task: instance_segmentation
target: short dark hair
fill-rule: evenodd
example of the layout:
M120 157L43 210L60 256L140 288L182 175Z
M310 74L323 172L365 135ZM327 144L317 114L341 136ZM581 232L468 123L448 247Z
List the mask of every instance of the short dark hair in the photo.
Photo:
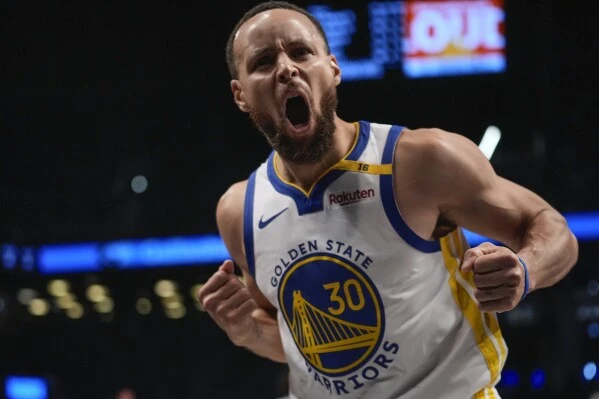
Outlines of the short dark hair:
M244 14L242 18L240 19L231 33L228 39L226 47L226 60L231 77L234 79L238 79L238 70L235 62L234 45L235 36L236 34L244 23L256 15L268 10L281 9L293 10L306 16L315 26L322 37L325 44L325 49L328 55L330 52L330 47L324 30L318 19L317 19L305 9L285 1L266 1L255 6Z

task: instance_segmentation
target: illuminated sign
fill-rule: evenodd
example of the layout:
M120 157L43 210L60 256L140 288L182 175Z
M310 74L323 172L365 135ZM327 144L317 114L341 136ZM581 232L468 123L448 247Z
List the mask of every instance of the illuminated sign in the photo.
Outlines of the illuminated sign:
M387 70L402 70L406 77L413 78L453 75L503 72L506 68L503 0L439 1L407 1L372 2L367 4L367 11L358 9L334 9L325 5L314 5L307 8L320 22L327 36L331 51L338 59L344 80L382 79ZM348 57L347 50L356 40L359 17L368 18L368 33L369 52L360 57Z
M403 40L403 71L409 77L414 77L501 72L505 70L505 45L503 0L471 1L408 1L403 4L404 35Z

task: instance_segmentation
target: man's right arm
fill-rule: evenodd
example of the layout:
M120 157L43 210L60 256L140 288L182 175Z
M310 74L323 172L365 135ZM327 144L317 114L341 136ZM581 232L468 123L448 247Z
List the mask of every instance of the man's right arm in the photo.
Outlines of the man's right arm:
M216 216L219 232L230 254L235 262L243 272L245 284L241 283L234 273L234 264L229 260L224 262L217 271L203 286L198 293L198 298L209 314L226 333L235 345L245 347L260 356L266 357L277 362L286 362L276 316L276 310L259 290L254 279L249 272L246 259L243 240L243 221L244 203L247 181L234 184L221 198L217 206Z

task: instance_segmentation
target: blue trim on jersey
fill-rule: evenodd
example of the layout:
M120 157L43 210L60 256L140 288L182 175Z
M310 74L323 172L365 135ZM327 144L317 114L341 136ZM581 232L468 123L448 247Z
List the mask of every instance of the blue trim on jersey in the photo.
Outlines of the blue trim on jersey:
M409 245L423 252L430 253L440 251L440 245L439 241L431 241L423 239L415 233L407 226L396 205L393 187L393 175L380 175L380 186L382 203L386 214L389 220L396 231ZM382 164L392 164L396 143L404 127L397 126L393 126L389 132L383 153Z
M255 264L253 230L253 219L254 199L256 172L253 172L249 178L246 191L244 205L243 234L246 259L250 275L255 278Z
M270 155L267 162L267 174L269 179L275 190L282 194L290 197L295 201L298 211L299 216L324 210L324 193L328 187L337 179L347 171L334 169L330 171L317 182L309 196L307 196L297 188L288 184L280 179L275 171L274 164L274 150ZM345 159L355 161L361 156L369 140L370 134L370 123L365 121L360 121L360 133L355 146L352 151Z

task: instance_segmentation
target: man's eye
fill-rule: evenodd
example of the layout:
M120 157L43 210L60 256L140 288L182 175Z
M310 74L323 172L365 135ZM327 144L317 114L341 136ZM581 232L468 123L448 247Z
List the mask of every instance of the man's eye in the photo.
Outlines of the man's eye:
M270 65L272 61L270 56L264 56L259 58L254 62L254 67L255 69Z
M294 49L292 52L292 56L295 57L301 57L306 55L309 54L309 50L308 49L303 47L301 47Z

